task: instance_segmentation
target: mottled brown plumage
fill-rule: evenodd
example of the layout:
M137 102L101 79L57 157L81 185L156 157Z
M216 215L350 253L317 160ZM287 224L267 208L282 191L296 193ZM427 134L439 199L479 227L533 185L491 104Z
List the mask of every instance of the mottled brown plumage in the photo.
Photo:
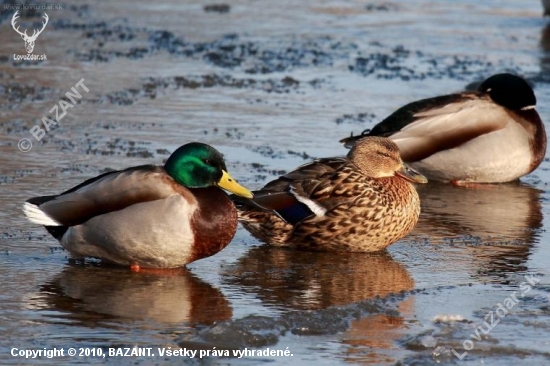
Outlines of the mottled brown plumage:
M411 182L426 183L425 178L405 167L400 157L397 145L387 138L369 137L361 140L353 147L346 158L326 158L313 161L269 183L250 200L233 197L238 209L239 220L248 231L261 240L276 246L289 246L316 250L366 252L381 250L403 237L412 230L418 219L420 211L420 201L417 193Z

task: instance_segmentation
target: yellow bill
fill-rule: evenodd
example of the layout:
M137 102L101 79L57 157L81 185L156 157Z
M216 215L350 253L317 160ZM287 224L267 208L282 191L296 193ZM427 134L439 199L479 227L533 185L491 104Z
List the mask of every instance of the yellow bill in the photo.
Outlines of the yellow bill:
M237 195L247 198L253 198L253 194L246 188L242 186L234 179L224 170L220 181L216 184L220 187Z

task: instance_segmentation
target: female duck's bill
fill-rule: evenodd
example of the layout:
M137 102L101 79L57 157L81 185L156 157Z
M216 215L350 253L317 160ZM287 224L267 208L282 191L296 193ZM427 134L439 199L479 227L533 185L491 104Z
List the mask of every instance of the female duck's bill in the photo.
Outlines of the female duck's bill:
M408 166L404 164L403 163L403 168L400 170L395 172L396 175L413 183L418 183L423 184L428 183L428 179L424 176L415 170Z

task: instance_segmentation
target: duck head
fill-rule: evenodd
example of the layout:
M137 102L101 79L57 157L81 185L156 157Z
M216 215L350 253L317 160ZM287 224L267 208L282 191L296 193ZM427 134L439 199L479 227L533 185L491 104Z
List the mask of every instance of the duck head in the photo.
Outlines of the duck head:
M492 76L483 81L478 88L479 92L488 94L494 102L502 106L511 110L522 110L533 109L536 104L536 98L533 89L525 80L518 76L508 73L500 73Z
M382 137L365 137L356 142L348 154L348 158L366 175L372 178L384 178L397 176L413 183L427 183L427 179L422 175L404 164L400 156L399 149L397 145L390 139Z
M164 168L169 175L178 183L188 188L204 188L214 186L220 187L237 195L252 199L253 194L247 189L239 184L228 173L222 154L209 145L197 142L193 142L184 145L177 149L169 158L165 163Z

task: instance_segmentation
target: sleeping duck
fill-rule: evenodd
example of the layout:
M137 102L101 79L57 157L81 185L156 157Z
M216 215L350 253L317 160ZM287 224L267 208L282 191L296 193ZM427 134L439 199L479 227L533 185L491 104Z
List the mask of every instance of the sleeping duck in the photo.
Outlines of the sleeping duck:
M526 81L515 75L505 73L494 75L482 82L476 91L469 91L420 100L403 106L370 130L364 131L361 135L345 138L341 140L348 148L366 136L387 136L398 145L403 161L423 174L430 180L450 182L457 184L480 183L501 183L515 180L535 170L544 159L546 148L546 135L544 126L535 108L536 98L532 89Z

